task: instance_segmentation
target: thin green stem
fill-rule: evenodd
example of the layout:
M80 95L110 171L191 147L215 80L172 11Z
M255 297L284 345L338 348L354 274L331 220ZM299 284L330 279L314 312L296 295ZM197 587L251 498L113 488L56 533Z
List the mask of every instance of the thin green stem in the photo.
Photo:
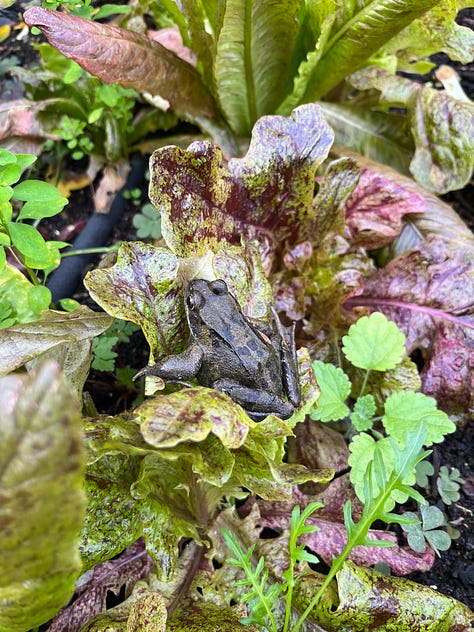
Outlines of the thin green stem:
M118 250L120 244L116 244L108 247L100 247L81 249L68 251L60 254L62 258L64 257L80 255L89 254L96 254L112 252Z
M371 372L370 370L367 370L365 375L364 378L359 395L359 397L362 397L363 393L364 394L367 384L369 376Z

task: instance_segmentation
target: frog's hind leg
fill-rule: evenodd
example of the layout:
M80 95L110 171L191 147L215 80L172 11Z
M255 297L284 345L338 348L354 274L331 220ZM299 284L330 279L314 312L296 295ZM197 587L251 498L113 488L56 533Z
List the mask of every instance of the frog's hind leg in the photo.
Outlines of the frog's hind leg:
M270 414L274 414L282 419L288 419L294 413L294 406L289 402L267 391L247 387L227 379L221 379L213 384L213 388L227 394L237 403L244 408L250 418L256 421L260 421Z

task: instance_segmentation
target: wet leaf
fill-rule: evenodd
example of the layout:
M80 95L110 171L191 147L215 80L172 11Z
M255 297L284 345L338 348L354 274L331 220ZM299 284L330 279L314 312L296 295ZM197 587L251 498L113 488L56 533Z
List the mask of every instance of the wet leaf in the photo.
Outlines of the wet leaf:
M173 614L167 623L166 630L170 632L189 632L193 631L208 632L236 632L240 630L250 632L257 632L257 627L244 625L240 623L243 613L235 609L219 607L211 603L207 602L184 601Z
M459 630L468 630L474 618L473 613L464 605L452 598L441 594L432 589L401 578L387 577L371 569L358 567L349 561L337 575L337 590L329 591L310 617L332 630L343 632L364 632L368 630L382 630L386 632L399 632L404 629L416 632L455 632ZM316 583L309 576L304 587L300 584L298 591L299 607L308 604L314 591L312 587Z
M186 151L176 147L166 147L155 151L151 159L150 198L161 214L163 235L169 247L180 256L200 255L210 249L215 250L218 243L226 240L232 243L240 243L242 236L248 239L258 238L264 243L270 240L269 248L273 251L284 240L295 241L313 215L312 204L315 172L326 156L333 141L332 131L324 120L319 106L311 104L296 109L290 117L270 116L263 117L255 124L248 153L244 158L230 160L226 169L222 164L222 153L216 146L204 141L192 143Z
M33 7L24 12L23 18L29 26L35 26L43 32L50 44L67 57L74 60L87 71L108 83L118 83L124 87L161 96L170 102L171 107L188 112L192 115L214 117L216 113L213 101L195 68L155 41L139 33L114 26L39 7Z
M0 597L1 604L0 625L2 632L21 632L44 623L51 618L73 593L75 581L82 569L78 551L78 532L84 516L85 500L83 489L84 465L83 445L80 429L80 406L57 364L53 362L47 362L27 375L11 375L0 379L0 405L3 420L2 443L0 450L0 518L2 526Z

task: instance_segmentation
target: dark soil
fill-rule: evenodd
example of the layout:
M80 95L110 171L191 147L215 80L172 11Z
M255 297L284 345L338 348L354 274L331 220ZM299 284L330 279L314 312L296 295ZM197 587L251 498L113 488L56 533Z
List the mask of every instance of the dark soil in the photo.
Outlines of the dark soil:
M458 467L464 480L459 501L447 506L441 500L435 487L431 491L430 503L438 505L449 521L460 533L460 538L454 541L450 550L442 554L429 572L412 574L409 578L419 583L431 586L443 593L449 595L474 608L474 466L472 456L474 452L474 428L472 422L468 426L458 429L455 434L447 437L443 443L434 448L432 458L436 471L443 465ZM20 32L19 4L7 10L0 9L0 25L10 22L12 29L10 37L0 45L0 102L22 97L21 84L7 71L8 65L29 66L36 60L36 53L25 39L17 39ZM92 187L74 193L69 204L59 216L46 224L45 238L71 240L93 211ZM92 370L86 388L92 395L99 412L114 414L130 406L137 394L135 389L117 385L114 375ZM146 364L148 350L142 334L136 333L129 344L121 346L117 366L131 365L138 369ZM474 187L470 185L463 190L450 193L444 197L459 213L474 231ZM133 240L137 238L132 222L137 207L130 202L109 243L119 240ZM470 97L474 99L474 71L472 67L450 62L445 55L437 55L436 63L453 65L461 77L463 88ZM458 20L466 26L474 27L474 9L466 9L460 13ZM83 287L79 287L73 298L98 310ZM142 188L142 202L147 200L146 182ZM92 268L100 261L98 256L92 263Z

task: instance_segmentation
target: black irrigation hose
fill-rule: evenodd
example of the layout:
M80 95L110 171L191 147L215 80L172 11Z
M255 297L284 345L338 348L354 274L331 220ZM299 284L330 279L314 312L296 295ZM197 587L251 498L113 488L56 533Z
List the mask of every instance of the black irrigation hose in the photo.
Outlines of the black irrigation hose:
M123 190L129 190L139 187L142 183L145 175L146 163L145 157L140 154L134 154L130 161L131 167L126 183L113 200L109 212L105 214L94 212L68 251L87 249L103 246L111 234L114 227L120 221L127 203L123 195ZM80 284L88 264L96 254L80 254L63 258L60 265L49 277L46 284L52 294L52 302L55 303L61 299L72 296Z

